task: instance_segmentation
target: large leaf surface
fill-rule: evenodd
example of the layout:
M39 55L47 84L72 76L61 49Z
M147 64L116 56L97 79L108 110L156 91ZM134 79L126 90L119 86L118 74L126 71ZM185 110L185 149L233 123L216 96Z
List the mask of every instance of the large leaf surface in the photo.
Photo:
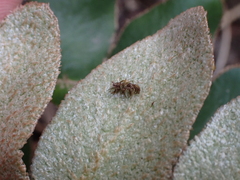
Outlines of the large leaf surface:
M201 6L185 12L170 22L168 26L154 35L143 40L126 49L94 70L73 89L69 93L61 105L57 114L51 125L47 128L40 141L32 167L33 173L36 179L141 179L169 179L172 175L172 168L176 162L179 155L186 146L190 129L204 100L208 93L211 82L213 61L212 46L210 40L206 18L206 13ZM120 81L126 79L139 85L141 89L140 94L128 98L118 94L113 95L109 91L112 82Z

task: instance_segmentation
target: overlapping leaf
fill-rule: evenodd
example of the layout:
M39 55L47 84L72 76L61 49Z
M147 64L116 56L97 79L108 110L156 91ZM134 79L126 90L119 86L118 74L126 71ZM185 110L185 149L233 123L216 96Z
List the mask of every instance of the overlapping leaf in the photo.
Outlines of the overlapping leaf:
M190 135L190 139L191 139L196 135L200 133L204 128L206 124L211 118L219 107L229 102L234 98L235 98L240 95L240 68L236 66L237 67L232 67L231 69L227 68L225 72L220 75L213 83L210 89L210 92L204 103L204 104L200 111L191 131Z
M199 137L195 137L195 141L193 141L188 149L180 159L179 163L176 168L174 175L176 180L183 180L194 179L209 180L207 179L216 180L233 180L240 179L240 157L240 145L239 141L240 135L240 96L234 100L220 108L217 112L213 117L211 122L207 125L205 130L201 133Z
M50 99L54 89L57 77L59 73L60 57L60 43L58 23L56 18L46 4L31 3L19 8L7 17L0 25L0 87L1 85L0 99L0 179L29 179L26 173L26 169L21 159L23 154L19 149L25 144L27 139L32 133L37 120L40 116Z

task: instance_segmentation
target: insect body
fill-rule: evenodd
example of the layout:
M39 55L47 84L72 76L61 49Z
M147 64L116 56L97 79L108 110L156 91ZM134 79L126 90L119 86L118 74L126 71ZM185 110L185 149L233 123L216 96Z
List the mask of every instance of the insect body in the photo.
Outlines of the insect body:
M122 94L126 97L129 97L135 94L139 94L140 92L140 87L136 84L130 83L130 82L126 80L123 80L119 82L112 82L112 87L110 89L111 94L115 94L118 93Z

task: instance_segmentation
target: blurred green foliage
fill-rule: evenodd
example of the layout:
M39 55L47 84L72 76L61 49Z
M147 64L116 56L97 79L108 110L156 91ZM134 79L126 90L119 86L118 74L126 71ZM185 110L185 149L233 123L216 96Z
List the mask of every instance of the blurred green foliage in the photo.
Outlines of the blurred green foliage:
M213 83L211 87L210 92L208 96L205 101L203 106L199 113L197 118L193 126L193 129L190 134L190 141L196 135L200 133L205 126L206 124L211 118L214 114L218 108L240 95L240 68L235 67L227 71L223 74L218 77Z

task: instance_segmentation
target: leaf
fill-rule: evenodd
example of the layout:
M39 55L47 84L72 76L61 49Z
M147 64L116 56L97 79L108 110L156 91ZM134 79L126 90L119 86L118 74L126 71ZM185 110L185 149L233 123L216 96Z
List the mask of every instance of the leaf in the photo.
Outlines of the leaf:
M211 118L214 114L218 108L227 103L234 98L235 98L240 95L240 68L238 67L234 67L230 69L228 68L225 73L222 73L213 83L210 89L210 92L208 96L205 101L203 106L199 113L197 118L194 124L193 123L193 128L190 133L190 139L193 139L194 136L198 134L202 131L206 124Z
M61 34L62 62L61 71L61 76L66 76L71 79L78 80L85 77L93 69L102 62L103 58L105 58L107 51L111 41L111 38L114 32L114 0L95 1L97 0L41 0L41 2L49 2L51 8L56 15L59 21L60 30Z
M58 23L56 18L47 4L30 3L17 9L4 20L0 25L0 83L1 87L0 98L0 113L1 117L0 124L1 128L0 133L0 179L29 179L26 172L26 168L21 159L23 154L20 150L32 133L37 120L50 100L55 86L57 77L59 73L60 59L60 41Z
M207 126L205 130L199 135L201 136L196 136L195 139L187 150L182 157L181 157L174 173L174 179L179 180L195 179L208 180L208 179L217 180L222 179L220 180L240 179L240 169L239 165L240 161L240 146L239 142L240 134L240 96L234 100L220 108L213 117L211 122Z
M173 18L177 15L191 7L199 6L203 6L208 13L207 14L210 29L211 33L214 33L220 21L222 8L221 1L217 0L193 0L195 1L189 0L169 0L165 3L163 3L155 7L147 13L138 18L130 23L128 27L124 31L115 49L111 54L115 54L120 51L137 41L151 34L155 33L158 29L162 28Z
M206 18L206 13L201 6L185 12L170 22L168 26L154 35L136 43L102 64L70 91L62 103L56 116L41 138L32 167L33 174L36 179L151 179L157 178L167 179L172 177L172 168L176 162L179 155L186 146L190 128L209 90L212 75L213 55ZM141 89L140 94L128 98L119 94L114 95L109 92L112 82L120 81L125 79L139 85Z

